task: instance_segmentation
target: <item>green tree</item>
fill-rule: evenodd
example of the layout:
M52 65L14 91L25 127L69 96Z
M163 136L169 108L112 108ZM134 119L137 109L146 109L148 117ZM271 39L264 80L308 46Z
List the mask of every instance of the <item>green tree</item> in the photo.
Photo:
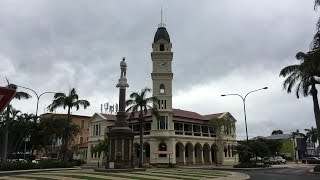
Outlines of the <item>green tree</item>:
M80 106L84 106L83 107L85 110L90 105L89 101L85 100L79 100L79 97L77 93L76 92L75 88L72 88L67 96L65 93L55 93L53 102L48 106L48 109L52 112L56 109L60 107L63 107L65 110L67 107L67 113L68 111L67 117L68 123L71 124L70 113L71 115L71 110L72 108L76 108L76 110L79 110ZM62 140L62 148L63 160L66 160L66 158L68 150L68 143L70 140L70 136L72 129L67 129L64 134ZM71 128L73 126L68 126L68 128Z
M93 146L92 147L91 149L92 153L98 153L98 157L100 157L102 152L105 154L107 153L108 147L108 143L106 137L102 140L98 140L98 144L97 144ZM98 158L98 167L99 165L99 159L101 158Z
M317 129L312 127L310 128L312 129L305 129L306 133L306 137L309 142L311 142L316 143L317 141Z
M272 135L279 134L283 134L283 131L281 130L273 130L271 134Z
M296 85L295 93L298 99L301 93L305 97L311 94L313 101L313 105L315 118L317 129L318 140L320 140L320 113L318 100L317 96L318 92L315 86L320 83L319 81L320 71L320 63L318 59L320 56L320 52L312 51L307 53L300 52L296 54L296 59L300 61L300 64L291 65L284 68L280 71L280 76L287 77L283 84L284 89L286 89L288 93L291 93L293 87Z
M6 116L5 120L6 120L5 124L4 139L4 144L2 154L2 159L5 164L7 160L8 143L8 139L10 126L10 103L7 107L6 112ZM14 99L18 99L19 100L24 99L28 99L32 97L27 93L22 91L17 91L14 97ZM18 89L17 85L13 84L11 84L6 78L8 85L5 87L11 88L16 90Z
M159 115L158 113L157 106L154 104L159 100L155 97L146 97L148 92L152 92L150 88L145 88L140 91L142 92L134 92L130 94L130 99L126 101L126 106L128 106L127 112L131 112L130 117L134 117L138 112L138 115L140 123L140 152L139 163L139 167L143 167L143 134L144 132L143 127L144 121L144 117L147 113L148 109L150 110L152 114L156 116L158 119Z
M229 116L225 116L217 119L211 119L209 122L209 126L212 126L215 131L216 135L221 136L223 132L224 133L227 133L227 130L230 130L235 128L235 123Z

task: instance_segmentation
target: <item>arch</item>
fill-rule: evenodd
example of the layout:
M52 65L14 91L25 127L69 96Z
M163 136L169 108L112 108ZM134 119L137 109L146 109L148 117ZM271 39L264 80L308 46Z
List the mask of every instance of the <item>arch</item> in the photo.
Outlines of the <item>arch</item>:
M197 164L202 164L202 147L200 143L196 143L194 147L195 161Z
M217 151L218 149L216 144L212 144L211 147L211 159L212 163L218 164L217 163Z
M164 44L160 44L160 51L164 51L165 47L164 48Z
M227 148L228 150L228 157L231 157L231 146L229 144Z
M204 163L210 163L210 155L211 151L210 146L208 143L205 143L203 146L203 153L204 159Z
M158 147L158 151L167 151L167 147L166 143L162 142L160 143L159 143ZM167 154L159 154L159 157L167 157Z
M176 163L179 164L184 164L184 152L183 154L184 150L184 146L183 143L181 143L180 141L176 143L176 149L175 147L176 154L175 152L176 156Z
M164 84L160 84L159 91L159 93L163 94L164 92L165 94L165 85Z
M148 142L144 142L144 149L143 147L144 151L144 158L143 158L145 163L150 163L150 144Z
M134 150L134 161L137 166L139 164L140 150L140 144L136 142L136 143L133 144Z
M185 159L187 164L193 164L193 150L194 150L193 146L189 141L185 146Z

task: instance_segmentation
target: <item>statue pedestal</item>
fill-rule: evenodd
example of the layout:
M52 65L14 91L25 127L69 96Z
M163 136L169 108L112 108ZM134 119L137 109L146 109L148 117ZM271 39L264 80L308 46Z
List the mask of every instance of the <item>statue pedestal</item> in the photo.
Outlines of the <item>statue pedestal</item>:
M109 145L108 162L106 165L106 168L123 169L127 169L134 168L133 149L133 141L134 135L132 131L129 127L113 127L109 133L107 134L108 136Z

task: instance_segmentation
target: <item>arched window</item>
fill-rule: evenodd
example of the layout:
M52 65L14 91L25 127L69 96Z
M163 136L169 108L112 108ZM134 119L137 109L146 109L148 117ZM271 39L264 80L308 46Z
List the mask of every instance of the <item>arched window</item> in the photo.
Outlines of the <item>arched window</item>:
M163 143L160 143L158 147L158 151L167 151L167 145L166 144L162 142ZM159 154L159 157L167 157L167 154Z
M164 51L164 44L160 44L160 51Z
M165 93L165 85L164 84L160 84L160 93Z

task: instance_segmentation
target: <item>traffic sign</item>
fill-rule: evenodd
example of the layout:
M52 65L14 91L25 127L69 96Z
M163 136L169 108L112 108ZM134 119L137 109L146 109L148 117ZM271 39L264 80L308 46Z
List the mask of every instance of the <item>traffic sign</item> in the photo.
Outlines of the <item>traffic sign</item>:
M11 88L1 87L0 88L0 114L3 111L10 102L15 95L16 94L16 90Z

